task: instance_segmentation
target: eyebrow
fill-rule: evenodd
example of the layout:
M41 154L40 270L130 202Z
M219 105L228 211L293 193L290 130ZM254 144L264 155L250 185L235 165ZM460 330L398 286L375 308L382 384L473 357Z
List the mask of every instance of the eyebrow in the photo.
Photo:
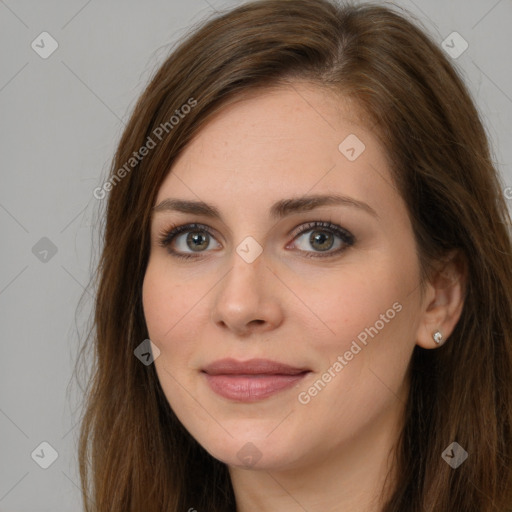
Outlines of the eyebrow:
M295 198L284 199L274 203L270 209L269 215L271 219L280 219L292 214L313 210L318 207L336 205L354 207L366 212L377 218L379 218L375 210L367 204L363 202L347 196L332 194L327 195L312 195ZM215 206L199 201L195 201L171 198L168 198L163 200L151 209L154 213L166 211L176 211L185 213L201 215L212 218L222 220L222 217L219 211Z

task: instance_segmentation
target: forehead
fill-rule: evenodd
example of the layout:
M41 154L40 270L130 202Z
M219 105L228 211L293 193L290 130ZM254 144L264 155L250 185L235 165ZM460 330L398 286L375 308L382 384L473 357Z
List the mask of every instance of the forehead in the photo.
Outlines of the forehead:
M237 160L245 152L247 156L258 157L253 159L254 164L263 159L280 157L289 162L317 159L320 152L336 154L340 142L351 133L359 133L361 137L366 137L366 129L361 120L362 114L352 101L325 89L310 84L298 83L293 85L248 91L239 95L221 109L196 135L180 158L187 161L230 156ZM225 161L225 167L235 171L234 161Z
M378 139L364 124L361 110L349 99L312 84L297 83L293 85L248 92L238 96L235 101L221 108L197 134L179 156L159 190L157 203L169 196L203 201L236 204L242 206L256 205L258 197L261 205L286 197L300 196L309 193L323 193L336 192L366 200L373 195L382 195L379 185L389 187L391 180L383 149Z

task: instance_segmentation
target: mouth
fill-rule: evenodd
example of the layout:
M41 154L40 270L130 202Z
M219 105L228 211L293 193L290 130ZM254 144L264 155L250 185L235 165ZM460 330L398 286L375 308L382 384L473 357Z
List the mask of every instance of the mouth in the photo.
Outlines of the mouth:
M254 359L242 362L231 359L222 359L207 366L201 370L211 390L217 394L232 401L243 402L253 402L261 400L292 387L312 371L303 367L297 367L278 362L265 359Z

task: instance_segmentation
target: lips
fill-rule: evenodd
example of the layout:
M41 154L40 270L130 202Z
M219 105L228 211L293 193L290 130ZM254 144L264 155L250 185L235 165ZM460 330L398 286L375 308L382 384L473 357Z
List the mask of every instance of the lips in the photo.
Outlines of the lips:
M202 371L210 388L217 394L232 401L243 402L252 402L260 400L290 388L305 377L311 370L303 367L295 367L282 363L265 359L254 359L243 362L232 359L222 359L206 366Z
M253 359L243 362L238 361L229 358L216 361L202 369L210 375L262 375L296 375L305 371L310 371L306 368L293 367L289 365L266 359Z

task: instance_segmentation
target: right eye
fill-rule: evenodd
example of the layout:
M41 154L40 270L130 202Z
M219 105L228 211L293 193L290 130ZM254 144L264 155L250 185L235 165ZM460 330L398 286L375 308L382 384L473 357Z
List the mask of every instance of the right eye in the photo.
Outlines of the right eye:
M185 259L198 257L200 254L194 255L194 253L201 253L210 247L210 242L215 239L207 226L195 223L183 225L173 226L160 233L159 240L159 245L167 249L169 253L176 257ZM173 245L177 246L177 249L171 246Z

